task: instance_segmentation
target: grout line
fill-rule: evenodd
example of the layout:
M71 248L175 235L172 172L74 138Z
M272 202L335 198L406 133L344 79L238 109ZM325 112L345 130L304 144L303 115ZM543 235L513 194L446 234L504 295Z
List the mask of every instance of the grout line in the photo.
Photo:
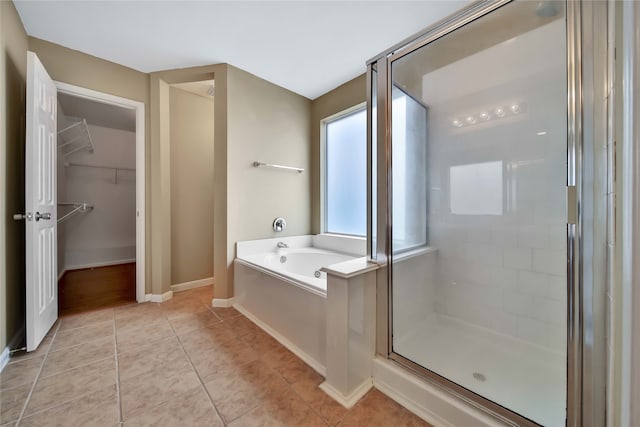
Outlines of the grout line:
M17 421L16 422L15 427L18 427L24 416L26 410L41 374L47 359L49 353L59 330L62 322L58 321L54 334L48 346L40 366L26 399Z
M343 415L336 423L332 424L319 413L311 404L311 402L307 402L293 387L294 383L289 383L282 373L281 373L274 368L263 362L265 367L267 368L280 378L287 387L290 393L294 394L302 402L314 413L315 413L323 424L330 427L339 425L351 409L347 410ZM248 320L262 332L267 333L263 329L241 313L239 315L231 317L229 320L234 320L243 317ZM246 344L250 344L244 339L250 332L248 332L237 338ZM293 354L294 357L302 362L307 367L311 368L304 360L300 359L297 355ZM284 348L288 351L290 351L274 338L268 335L278 343L278 345ZM262 356L256 351L259 356L258 360L262 360ZM233 421L246 414L242 414L234 419ZM321 377L326 379L326 375ZM252 409L246 413L252 412Z
M102 361L106 360L111 356L107 356L102 358L93 360L90 362L86 363L82 362L79 364L73 366L73 367L60 371L55 372L52 374L48 375L45 377L41 377L41 379L45 379L51 377L59 375L75 370L75 369L84 367L95 364ZM53 352L51 353L55 353L57 352ZM72 399L70 400L74 400L76 399Z
M292 393L293 393L303 402L310 408L312 412L316 414L320 419L323 422L328 426L338 426L341 422L351 410L353 407L350 409L346 409L346 411L338 420L338 421L332 424L317 410L315 408L311 403L306 401L299 392L294 389L293 386L296 383L288 384L288 385ZM319 388L317 384L314 388ZM336 404L341 405L337 401Z
M176 332L171 322L167 319L180 347L182 350L188 362L196 376L200 384L203 391L209 400L220 420L223 426L227 426L225 420L215 404L208 391L207 390L202 378L201 378L194 365L189 355L184 348L180 338Z
M71 331L77 331L78 329L82 329L96 327L103 326L109 321L107 320L103 320L99 321L84 325L66 329L58 331L61 333ZM76 344L79 345L81 344Z
M120 381L119 368L119 357L117 345L117 334L116 321L115 310L113 313L113 335L114 351L115 365L116 387L116 393L118 413L119 421L118 420L119 425L123 425L123 417L121 397Z
M24 418L29 418L47 411L58 408L66 404L82 399L83 396L80 397L76 396L67 399L58 401L54 404L40 408L33 412L29 414L29 416ZM3 423L2 427L6 427L7 425ZM105 360L107 359L102 359ZM96 392L91 392L94 393Z
M214 308L210 306L205 304L210 313L212 313L220 322L224 322L224 320L212 309Z

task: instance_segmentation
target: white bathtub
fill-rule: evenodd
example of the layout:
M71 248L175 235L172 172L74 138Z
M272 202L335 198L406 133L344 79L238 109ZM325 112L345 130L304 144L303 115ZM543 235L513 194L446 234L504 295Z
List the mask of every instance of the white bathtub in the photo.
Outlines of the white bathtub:
M237 242L237 255L234 266L235 307L310 365L321 374L325 375L326 323L326 274L318 270L323 267L350 260L360 256L365 250L365 240L333 236L298 236L294 237ZM278 241L287 244L289 248L277 249ZM317 271L320 277L315 277Z
M246 255L238 258L238 262L258 269L266 273L285 280L292 284L322 296L326 295L326 273L320 271L321 268L353 259L354 256L318 248L309 247L305 248L287 248L269 252Z

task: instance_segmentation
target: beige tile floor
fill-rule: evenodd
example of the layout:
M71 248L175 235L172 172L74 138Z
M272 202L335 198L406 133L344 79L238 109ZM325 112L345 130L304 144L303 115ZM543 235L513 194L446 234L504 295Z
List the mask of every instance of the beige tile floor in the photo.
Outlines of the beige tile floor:
M206 287L175 294L174 298L162 304L138 304L64 317L58 321L36 352L14 355L0 376L0 426L233 426L427 426L429 425L376 390L372 390L350 410L345 410L317 387L324 379L299 359L234 309L211 309L212 288Z

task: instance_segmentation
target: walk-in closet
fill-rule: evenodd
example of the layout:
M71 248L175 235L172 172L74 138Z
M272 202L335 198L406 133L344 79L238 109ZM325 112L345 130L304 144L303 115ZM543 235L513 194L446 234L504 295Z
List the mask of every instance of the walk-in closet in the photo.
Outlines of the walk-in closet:
M57 158L58 232L58 293L60 314L79 312L136 301L136 111L90 99L59 92L57 122L58 146Z

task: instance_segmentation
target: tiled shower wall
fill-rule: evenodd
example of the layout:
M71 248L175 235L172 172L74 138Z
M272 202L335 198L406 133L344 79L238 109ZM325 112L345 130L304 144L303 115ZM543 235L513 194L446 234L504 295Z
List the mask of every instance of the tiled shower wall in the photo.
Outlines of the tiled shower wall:
M461 67L467 70L457 85L443 84L457 75L446 67L423 77L423 98L431 101L429 113L430 245L438 249L437 262L436 311L491 330L563 352L566 344L566 90L564 57L545 57L545 37L554 37L553 30L527 34L467 58L467 67L454 64L459 72ZM501 161L501 194L489 194L492 186L483 186L484 177L478 171L477 182L465 188L456 188L457 196L471 199L480 195L502 200L500 211L492 213L455 212L451 203L452 196L451 167L483 164ZM452 119L502 106L507 108L518 102L522 111L502 118L459 128L452 124ZM496 68L490 60L496 49L513 50L513 63L509 73ZM562 21L554 24L562 36ZM517 51L527 51L527 56L518 55ZM442 93L451 88L459 93ZM469 82L475 76L477 82Z

